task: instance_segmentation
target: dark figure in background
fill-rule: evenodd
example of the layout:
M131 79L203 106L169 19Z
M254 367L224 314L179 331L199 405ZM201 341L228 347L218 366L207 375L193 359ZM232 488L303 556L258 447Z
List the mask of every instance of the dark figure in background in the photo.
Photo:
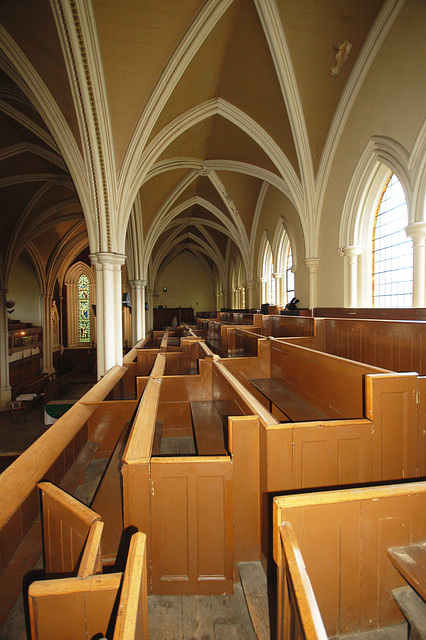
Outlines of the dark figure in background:
M297 304L299 301L300 300L294 297L286 306L285 309L290 310L292 310L297 309Z

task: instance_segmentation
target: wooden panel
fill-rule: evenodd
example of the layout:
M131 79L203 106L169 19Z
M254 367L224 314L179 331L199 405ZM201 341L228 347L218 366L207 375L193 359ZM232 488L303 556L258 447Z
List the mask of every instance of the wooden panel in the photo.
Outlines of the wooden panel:
M235 417L229 419L229 448L231 452L233 461L234 505L235 545L235 562L256 560L260 560L260 461L259 422L256 417Z
M78 578L70 578L55 580L36 581L31 584L29 590L29 605L31 625L31 635L33 640L49 640L60 637L76 640L105 636L107 631L117 598L117 594L122 580L122 574L110 574L90 577L85 580Z
M267 475L266 482L268 492L286 491L295 488L293 474L293 451L292 447L293 439L293 425L289 426L283 425L275 427L269 427L266 432L266 444L265 459L263 467Z
M193 435L190 405L189 401L175 402L160 402L158 408L157 419L163 424L162 431L162 437L189 437Z
M363 380L365 375L369 373L380 373L380 371L368 366L356 363L324 353L313 351L297 345L280 342L273 340L271 344L271 378L275 378L280 381L286 386L331 417L342 417L359 418L363 417Z
M100 519L99 515L57 487L48 483L39 483L42 494L43 518L43 531L45 570L47 574L72 575L76 573L83 549L92 524Z
M326 341L326 352L367 363L375 366L389 369L398 372L409 371L416 372L423 376L426 372L426 326L424 322L409 322L401 320L325 319Z
M366 421L352 424L348 421L339 424L334 422L312 426L298 426L293 429L294 454L293 465L293 488L305 488L327 486L342 484L352 484L371 481L371 457L372 453L371 436L371 423Z
M391 598L390 591L402 585L402 579L387 557L387 548L423 539L426 526L426 482L419 483L324 492L279 498L274 500L274 554L277 562L279 558L276 526L285 521L292 522L329 637L345 633L355 633L401 622L401 615Z
M151 463L152 498L152 560L153 592L159 594L215 594L233 591L233 512L232 489L232 464L229 458L220 459L181 458L177 459L153 459Z
M417 376L413 374L387 374L383 375L366 375L366 415L374 424L373 448L374 454L373 462L375 471L374 479L381 480L392 480L416 477L417 471L417 406L416 402Z
M148 617L147 594L147 570L146 537L142 532L137 532L132 536L127 561L114 632L114 640L148 640Z
M419 377L417 380L417 396L418 400L417 409L417 443L418 459L417 464L419 477L426 476L426 377Z
M125 424L130 421L137 405L136 400L122 400L120 401L105 401L99 405L88 421L89 439L100 443L97 455L98 458L105 457L109 457L116 445Z

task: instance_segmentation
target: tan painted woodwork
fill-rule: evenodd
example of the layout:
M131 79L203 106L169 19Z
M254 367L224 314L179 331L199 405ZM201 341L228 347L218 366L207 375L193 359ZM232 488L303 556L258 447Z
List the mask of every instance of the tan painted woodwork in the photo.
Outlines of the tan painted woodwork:
M39 513L38 493L36 486L39 481L47 478L56 484L60 483L66 472L78 455L87 440L87 421L95 408L92 404L103 400L119 381L126 371L126 367L114 366L80 401L74 405L7 469L0 475L0 544L1 552L0 561L2 570L6 567L14 552L21 543Z
M96 521L91 525L79 567L77 577L85 579L91 575L99 574L102 573L102 559L101 542L104 526L104 522L100 521Z
M388 555L391 561L412 588L425 600L426 598L426 542L423 541L416 544L411 544L400 547L395 547L388 549Z
M86 638L105 636L108 629L114 629L113 640L148 640L145 537L143 533L137 532L132 537L124 574L117 573L89 576L85 578L67 578L32 582L29 589L29 605L32 640L55 640L60 637L66 637L70 640L86 640Z
M147 593L147 568L146 535L138 531L132 536L126 565L114 633L113 640L148 640L148 616Z
M152 589L155 594L211 594L232 593L234 580L233 502L232 465L230 457L220 457L166 458L155 458L151 460L152 577Z
M78 568L91 528L101 518L98 514L56 486L48 482L42 482L37 485L41 491L44 553L45 571L47 575L55 575L68 576L77 575ZM90 543L95 545L95 557L97 552L99 556L99 545L93 537L95 532L91 534ZM86 556L82 570L84 575L90 558ZM93 559L93 563L99 568L100 557ZM93 546L91 546L90 557L92 554Z
M426 482L331 491L275 498L273 507L274 559L278 566L281 561L281 553L279 539L279 528L283 522L291 522L297 538L327 632L330 637L373 629L401 622L401 613L391 597L391 590L403 586L406 582L388 559L387 548L423 541L426 528Z
M279 529L279 541L281 545L280 564L278 568L278 591L277 595L278 613L278 619L277 640L327 640L327 636L317 603L292 525L288 522L284 522Z

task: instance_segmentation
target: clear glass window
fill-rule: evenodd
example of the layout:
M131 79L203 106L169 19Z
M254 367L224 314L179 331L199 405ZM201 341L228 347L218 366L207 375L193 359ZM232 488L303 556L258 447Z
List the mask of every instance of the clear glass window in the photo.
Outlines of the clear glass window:
M289 245L287 254L286 265L286 304L290 302L295 295L295 281L294 274L292 270L293 264L292 252L291 245Z
M406 236L404 229L408 224L408 213L405 195L401 183L394 173L390 179L383 194L375 217L373 233L373 307L412 307L413 257L412 240Z

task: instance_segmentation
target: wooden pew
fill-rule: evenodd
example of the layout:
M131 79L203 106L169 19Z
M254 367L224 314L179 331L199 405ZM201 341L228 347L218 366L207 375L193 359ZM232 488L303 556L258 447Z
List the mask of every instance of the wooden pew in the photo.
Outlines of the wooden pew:
M421 413L417 409L417 397L424 401L424 381L414 373L401 374L387 371L313 350L276 339L259 340L259 357L224 359L222 364L269 409L270 404L250 381L250 377L256 379L274 380L324 416L308 422L295 422L291 432L284 424L292 425L288 416L273 407L273 414L284 423L281 431L275 430L267 434L268 466L271 472L267 490L279 490L279 469L293 469L295 483L285 489L297 488L300 478L304 487L419 477L425 473L423 456L424 438ZM328 456L336 454L336 463L331 463ZM334 468L334 480L327 472ZM276 451L280 451L281 463L278 458ZM325 464L320 472L321 459ZM286 411L285 404L281 408Z
M403 618L391 595L392 590L404 586L404 580L387 556L387 548L424 541L426 526L426 482L410 483L284 496L275 498L273 506L273 519L274 558L278 568L281 564L280 528L283 522L290 522L293 526L328 636L333 637L346 634L354 634L402 622Z
M115 366L84 396L72 406L68 412L53 425L28 449L3 472L0 477L0 589L4 596L0 601L0 627L2 627L22 588L23 576L31 570L39 558L42 551L39 490L36 485L42 480L47 480L58 486L62 484L65 477L70 473L89 439L93 437L102 446L103 437L107 438L111 427L117 423L117 408L121 403L111 403L103 418L99 429L93 424L87 427L92 415L97 411L104 400L126 372L126 367ZM86 459L85 466L90 460Z
M42 510L44 564L46 576L85 576L89 573L93 574L101 572L102 565L99 540L103 525L100 521L100 515L48 481L37 484L41 492Z
M277 597L278 613L278 627L277 640L327 640L327 636L318 606L292 525L288 522L283 522L279 528L279 536L280 548L278 573L279 577Z
M32 582L28 593L32 640L49 640L53 638L66 637L70 640L84 640L95 637L104 637L113 630L113 640L148 640L145 534L137 532L132 537L124 574L120 573L89 575L84 578L77 577Z
M278 422L223 368L218 360L211 358L199 361L200 373L196 375L151 377L146 385L125 453L122 466L125 527L134 527L147 531L150 563L150 582L153 593L188 593L208 594L230 592L233 588L235 564L238 560L259 559L260 551L259 455L247 459L248 452L259 440L259 416L265 416L271 425ZM206 402L218 412L229 436L228 446L232 451L232 457L225 450L222 455L206 450L206 455L185 455L153 456L152 449L157 422L162 422L163 439L175 437L192 437L193 431L191 411L191 403ZM235 486L241 501L233 501ZM169 518L173 510L173 523Z

